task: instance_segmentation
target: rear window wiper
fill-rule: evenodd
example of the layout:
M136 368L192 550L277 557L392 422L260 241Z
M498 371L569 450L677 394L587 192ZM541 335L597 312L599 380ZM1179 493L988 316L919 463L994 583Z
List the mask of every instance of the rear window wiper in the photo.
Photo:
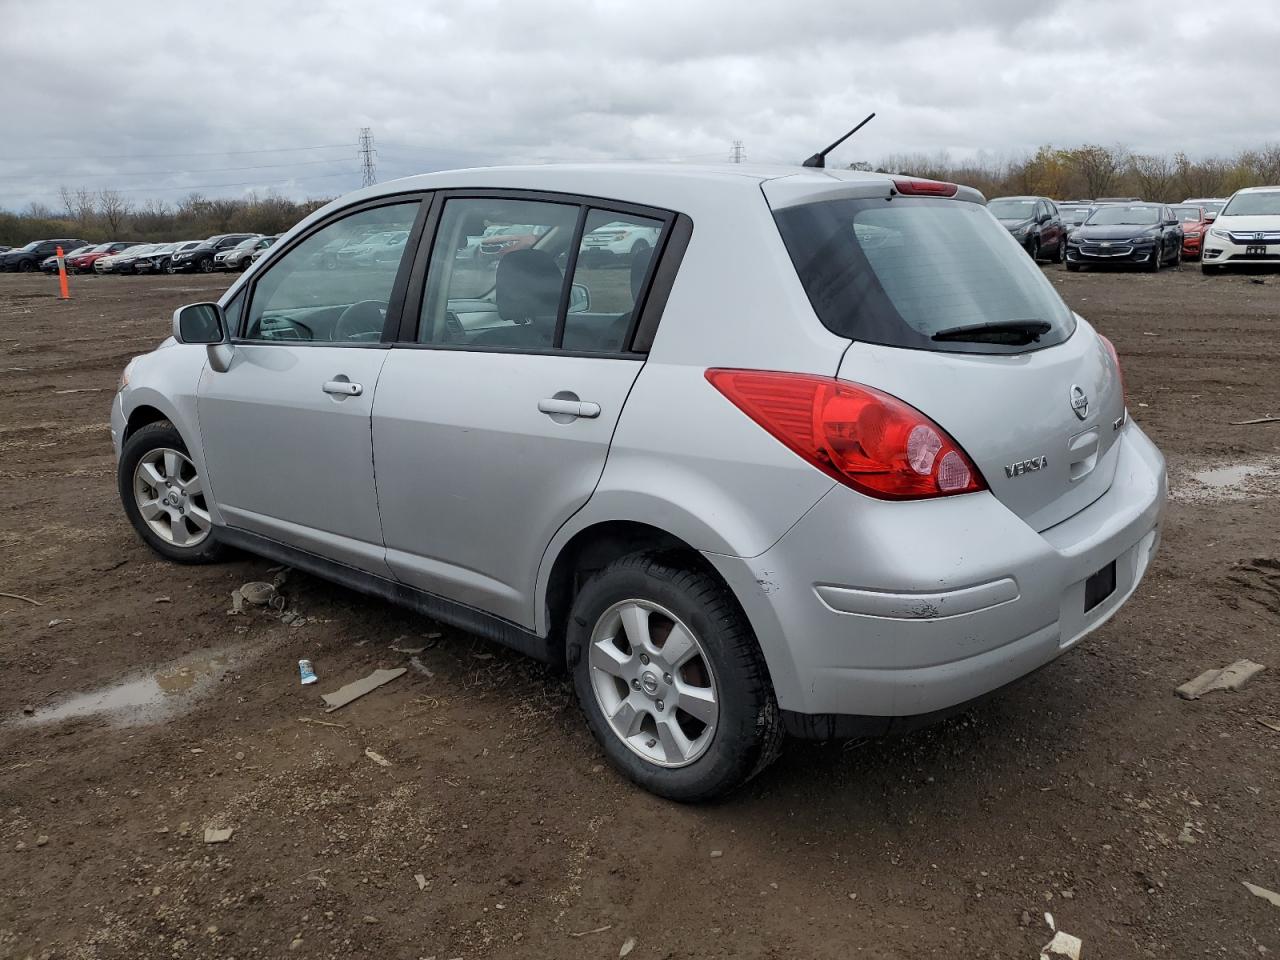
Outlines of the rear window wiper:
M965 325L944 329L932 334L932 341L961 341L988 342L1015 345L1024 345L1039 341L1040 337L1053 329L1053 324L1042 320L1011 320Z

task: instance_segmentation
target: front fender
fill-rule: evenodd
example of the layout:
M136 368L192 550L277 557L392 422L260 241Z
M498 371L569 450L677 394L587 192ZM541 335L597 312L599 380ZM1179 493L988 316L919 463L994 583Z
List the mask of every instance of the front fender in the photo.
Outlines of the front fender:
M197 410L197 387L207 358L204 346L174 344L136 358L130 374L130 385L119 395L120 411L126 424L140 408L149 407L155 409L173 424L182 437L192 460L206 485L206 500L214 524L223 523L205 460Z

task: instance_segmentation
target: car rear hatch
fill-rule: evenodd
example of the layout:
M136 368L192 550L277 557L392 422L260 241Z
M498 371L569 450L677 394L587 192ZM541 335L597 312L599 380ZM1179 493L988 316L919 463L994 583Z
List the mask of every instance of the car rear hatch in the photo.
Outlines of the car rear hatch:
M832 331L851 340L836 376L885 391L911 404L948 432L977 466L994 496L1036 530L1044 530L1082 510L1108 490L1114 477L1125 410L1120 372L1109 343L1071 313L1042 272L971 191L925 181L864 180L823 185L808 177L771 181L763 185L782 236L818 318Z

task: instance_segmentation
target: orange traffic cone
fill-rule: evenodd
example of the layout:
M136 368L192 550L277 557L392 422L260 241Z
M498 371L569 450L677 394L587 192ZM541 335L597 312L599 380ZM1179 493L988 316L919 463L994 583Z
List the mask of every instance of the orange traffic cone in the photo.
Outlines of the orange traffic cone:
M59 299L65 301L70 299L68 287L68 283L65 265L64 252L61 246L57 246L56 250L60 287L60 294Z

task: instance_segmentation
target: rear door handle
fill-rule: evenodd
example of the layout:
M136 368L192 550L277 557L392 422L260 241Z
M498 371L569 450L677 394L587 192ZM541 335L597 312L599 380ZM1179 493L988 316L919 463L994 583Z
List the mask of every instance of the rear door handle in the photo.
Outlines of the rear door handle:
M546 414L592 419L599 417L601 410L600 405L594 402L554 398L539 399L538 410Z
M339 397L360 396L363 391L362 385L345 379L336 379L325 382L322 389L325 393Z

